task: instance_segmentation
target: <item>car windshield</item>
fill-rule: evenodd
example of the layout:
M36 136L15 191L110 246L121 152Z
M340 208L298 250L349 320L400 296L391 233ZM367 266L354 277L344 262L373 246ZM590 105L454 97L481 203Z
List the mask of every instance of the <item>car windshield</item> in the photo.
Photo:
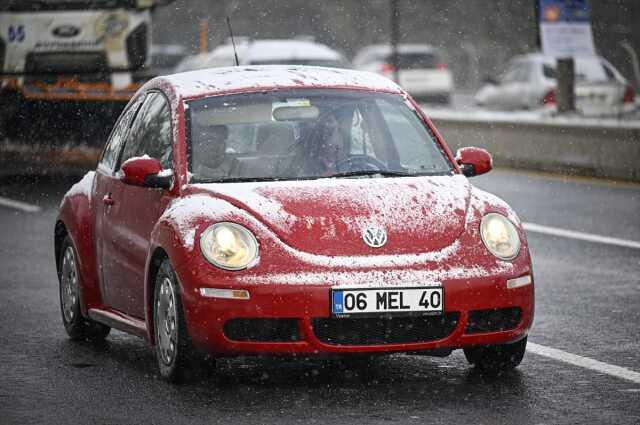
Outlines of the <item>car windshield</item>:
M336 90L308 90L276 91L204 98L188 102L188 138L189 168L193 182L296 179L332 177L436 175L452 173L452 167L431 131L405 102L402 96L371 92Z
M435 53L402 53L398 55L398 67L401 69L431 69L436 68L441 61ZM391 64L393 59L392 55L388 55L387 60Z

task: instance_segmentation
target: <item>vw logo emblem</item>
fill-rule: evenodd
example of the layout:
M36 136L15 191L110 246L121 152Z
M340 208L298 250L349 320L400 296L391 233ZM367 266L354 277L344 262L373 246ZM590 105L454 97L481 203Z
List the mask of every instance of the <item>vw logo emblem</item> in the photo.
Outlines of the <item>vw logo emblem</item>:
M386 232L382 227L375 225L370 225L365 228L362 234L362 238L367 245L374 248L379 248L385 245L387 241L387 236Z

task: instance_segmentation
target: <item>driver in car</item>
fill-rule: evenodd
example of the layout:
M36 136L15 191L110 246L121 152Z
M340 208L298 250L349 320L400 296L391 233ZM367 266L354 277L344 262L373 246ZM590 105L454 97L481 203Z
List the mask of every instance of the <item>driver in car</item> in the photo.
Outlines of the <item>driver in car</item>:
M319 118L317 123L311 131L309 136L306 141L302 143L300 151L295 157L293 164L293 168L297 171L297 175L301 177L328 176L337 172L336 165L346 160L349 155L349 140L344 130L345 126L344 124L349 122L348 114L344 113L340 114L335 111L331 111L326 113Z

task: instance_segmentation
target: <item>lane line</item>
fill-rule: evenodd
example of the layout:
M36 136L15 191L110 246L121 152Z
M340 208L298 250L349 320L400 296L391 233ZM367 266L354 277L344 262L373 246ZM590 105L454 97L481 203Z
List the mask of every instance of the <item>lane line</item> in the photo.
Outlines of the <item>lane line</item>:
M581 240L630 248L640 249L640 242L629 240L586 233L559 228L541 225L533 223L525 222L523 225L524 229L530 232L545 234L549 235Z
M33 213L41 211L41 207L34 205L18 201L3 197L0 197L0 206L3 206L9 208L20 210L20 211Z
M640 385L640 373L618 366L613 365L589 358L577 355L553 348L529 342L527 345L527 351L531 352L538 355L550 358L576 366L599 372L605 374L635 383Z

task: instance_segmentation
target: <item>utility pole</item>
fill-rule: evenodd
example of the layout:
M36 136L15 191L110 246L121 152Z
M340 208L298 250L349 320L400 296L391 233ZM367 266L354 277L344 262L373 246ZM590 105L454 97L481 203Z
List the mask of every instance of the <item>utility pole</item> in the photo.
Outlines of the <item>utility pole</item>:
M398 43L399 37L399 19L398 0L390 0L391 20L391 32L390 36L391 40L391 46L392 56L391 54L392 61L394 81L399 85Z
M540 33L540 7L539 0L533 0L533 6L535 27L534 44L537 50L542 50L541 38Z
M558 112L562 113L575 111L575 89L574 91L575 73L574 69L575 65L574 60L571 56L566 58L558 58L556 67L557 71L557 104Z

